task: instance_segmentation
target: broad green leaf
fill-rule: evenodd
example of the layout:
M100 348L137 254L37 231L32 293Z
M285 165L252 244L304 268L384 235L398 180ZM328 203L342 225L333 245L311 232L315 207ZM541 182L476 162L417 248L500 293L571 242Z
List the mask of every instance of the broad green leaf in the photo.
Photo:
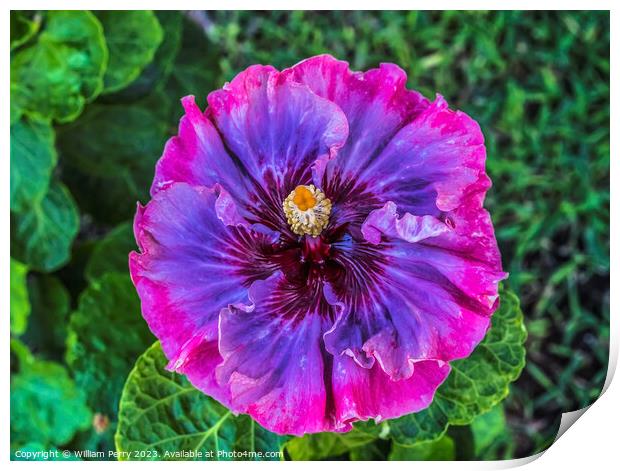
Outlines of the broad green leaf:
M130 172L125 169L121 169L119 178L108 176L97 176L88 174L78 169L67 160L65 160L62 167L68 172L63 174L63 180L69 188L83 214L87 214L100 223L113 226L133 218L136 211L136 205L138 201L146 202L149 198L148 193L150 182L137 184ZM98 195L105 195L105 197L98 197Z
M338 434L325 432L324 433L308 434L301 437L295 437L288 441L285 446L287 452L293 461L301 461L322 460L329 457L333 457L344 454L348 451L347 445L339 439Z
M24 211L30 206L41 201L47 191L52 171L56 164L57 157L54 145L54 130L48 121L32 118L23 117L10 126L10 209L17 212Z
M114 100L129 100L146 96L160 83L167 79L172 70L174 60L179 50L181 44L182 24L182 14L180 11L161 10L154 12L163 30L163 40L159 46L151 63L146 66L137 79L124 89L113 95ZM161 107L162 102L158 103Z
M314 434L307 434L301 437L294 437L286 443L286 449L289 455L293 460L297 461L320 460L341 455L354 448L366 446L378 438L373 435L357 429L351 431L346 433L334 433L326 432Z
M20 340L11 336L10 341L11 367L11 372L16 371L25 366L31 364L35 361L34 357L27 346Z
M10 261L10 328L11 334L20 335L24 333L26 329L31 308L28 296L28 292L26 278L28 270L27 266L11 258Z
M85 402L84 393L74 383L63 366L55 362L36 360L28 363L21 362L19 372L11 376L10 411L11 442L16 445L37 442L47 446L52 445L58 446L68 443L77 431L89 427L92 416Z
M136 202L147 200L156 162L162 154L168 133L165 124L154 114L143 108L136 106L112 105L94 105L89 107L79 120L59 131L58 138L59 149L69 171L66 180L83 211L89 212L102 221L115 223L131 218L135 212Z
M67 262L70 256L70 249L79 227L79 222L77 209L69 191L60 182L52 181L45 197L27 211L13 216L11 227L11 252L14 257L27 264L33 269L47 272L55 270Z
M122 388L136 358L154 341L141 314L139 298L131 281L127 275L109 273L92 282L80 297L78 309L71 314L68 331L66 359L79 388L87 394L89 405L97 412L105 414L114 422Z
M390 443L384 440L375 440L367 444L350 449L349 454L350 461L383 461L386 457L386 452L383 448Z
M195 95L198 105L204 109L206 102L206 97L209 92L222 86L217 80L220 72L219 58L216 45L207 38L205 31L193 22L184 17L181 47L177 55L169 79L165 85L164 90L167 94L170 102L174 103L172 122L177 123L183 111L179 103L180 99L187 95Z
M232 458L227 454L234 451L238 455L233 459L262 459L256 456L268 452L280 452L284 438L267 431L246 416L235 416L220 404L196 389L182 376L164 369L168 362L157 342L139 358L125 385L119 406L119 423L115 439L118 451L131 452L150 452L141 459L178 460L188 459L199 460L227 460ZM181 456L182 451L194 454L193 456ZM272 456L261 458L275 460L280 458Z
M477 417L471 424L471 429L474 441L474 452L477 459L485 460L502 459L503 457L499 453L500 448L511 445L512 439L510 431L508 430L504 413L503 405L500 403L487 412Z
M199 106L204 108L206 104L206 97L209 92L223 85L215 80L219 73L219 68L217 50L214 44L209 41L204 30L192 21L184 17L179 23L179 38L180 46L167 73L167 80L163 81L140 100L139 104L165 123L168 129L167 134L171 135L175 134L178 126L179 120L183 113L183 109L180 102L181 98L188 95L195 95ZM133 93L138 94L139 90L135 89Z
M190 94L196 95L199 104L211 90L217 88L216 79L219 69L217 62L218 56L215 45L208 38L204 29L185 17L183 24L182 46L176 58L172 73L175 83L172 88L177 94L178 98Z
M104 88L103 93L111 93L124 88L136 79L142 71L152 60L163 38L163 31L153 11L134 10L108 10L98 12L97 17L102 24L106 43L109 51L109 62L104 77Z
M38 32L41 22L41 17L38 13L33 16L27 12L11 10L10 15L10 47L11 51L27 42Z
M236 417L230 415L229 418L234 423L236 430L236 439L233 445L233 450L240 455L232 458L236 460L253 461L261 461L265 460L274 461L281 460L281 455L277 456L262 457L258 455L253 455L250 453L263 453L267 452L274 453L281 453L286 437L275 434L265 429L257 423L248 415L240 415ZM231 459L229 458L219 458L222 459Z
M12 126L20 120L24 113L21 104L25 101L26 97L26 92L17 84L10 82L10 125Z
M111 272L124 274L128 276L128 254L137 248L133 233L133 227L131 223L125 223L116 227L97 243L86 266L85 273L86 278L91 281L99 278L106 273Z
M523 315L520 309L518 298L512 293L502 288L500 292L501 306L492 318L492 326L484 339L468 358L452 362L452 372L436 393L432 403L426 410L389 421L390 435L393 440L404 445L412 445L422 441L434 440L443 435L450 424L463 425L471 423L475 417L489 410L508 395L510 383L517 379L525 363L525 352L524 343L527 335L523 322Z
M180 97L173 96L164 86L155 89L148 95L136 102L135 106L138 106L146 110L158 119L162 123L166 126L168 137L177 134L178 130L180 115L184 110L181 104ZM166 82L166 87L170 82Z
M453 439L446 435L434 441L425 442L410 446L404 446L394 442L388 458L391 461L450 461L455 459L455 445Z
M44 118L67 122L72 120L80 114L85 104L92 99L101 91L103 84L103 76L107 62L108 54L101 25L92 13L85 11L48 11L46 15L43 30L35 43L17 52L11 61L11 82L19 85L23 90L19 105L32 115L36 114Z
M53 275L36 275L29 277L28 286L31 307L31 320L24 336L24 340L39 351L45 351L51 354L55 354L59 358L64 354L66 337L67 332L66 328L70 306L70 296L67 290L60 280Z
M79 120L63 128L58 134L58 144L64 158L69 160L81 170L89 174L119 178L123 178L123 172L127 173L135 181L150 183L157 159L161 156L166 138L166 130L164 125L145 109L133 106L115 105L92 105ZM147 173L141 179L139 173Z

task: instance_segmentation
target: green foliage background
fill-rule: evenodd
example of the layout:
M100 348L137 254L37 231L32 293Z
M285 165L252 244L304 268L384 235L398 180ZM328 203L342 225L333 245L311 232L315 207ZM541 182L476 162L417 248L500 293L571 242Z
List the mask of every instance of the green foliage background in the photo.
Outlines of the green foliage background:
M447 434L436 441L409 446L360 433L346 438L320 435L287 444L287 457L302 459L443 459L464 458L499 459L529 455L551 445L563 411L586 407L598 397L606 376L609 330L609 16L608 12L176 12L11 12L11 415L12 449L112 449L122 386L140 354L155 341L139 317L139 303L128 276L126 254L134 248L130 222L138 200L146 202L155 164L167 138L175 134L181 111L179 98L191 93L204 105L206 95L252 63L269 63L281 69L309 56L327 52L349 61L353 69L367 69L381 62L396 62L408 72L410 86L431 97L440 92L453 107L465 111L479 122L487 139L487 167L494 184L487 199L509 279L507 285L520 297L528 328L527 365L505 401L466 426L452 421Z

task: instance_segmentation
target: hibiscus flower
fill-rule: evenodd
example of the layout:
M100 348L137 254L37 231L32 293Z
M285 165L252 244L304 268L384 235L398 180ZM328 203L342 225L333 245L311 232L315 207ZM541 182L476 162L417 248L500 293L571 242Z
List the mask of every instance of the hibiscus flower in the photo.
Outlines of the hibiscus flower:
M477 123L463 112L450 110L441 95L432 102L406 87L406 73L392 63L364 72L351 72L347 63L322 54L282 71L263 65L250 66L222 88L209 94L204 113L191 95L181 100L186 112L157 165L148 205L138 205L134 228L140 252L130 254L130 272L142 303L143 315L170 362L168 368L185 375L194 386L235 412L249 414L264 427L281 435L350 430L354 421L385 420L418 411L430 405L436 390L450 372L450 361L468 356L485 335L498 304L498 282L505 277L490 218L482 203L491 180L486 176L484 138Z

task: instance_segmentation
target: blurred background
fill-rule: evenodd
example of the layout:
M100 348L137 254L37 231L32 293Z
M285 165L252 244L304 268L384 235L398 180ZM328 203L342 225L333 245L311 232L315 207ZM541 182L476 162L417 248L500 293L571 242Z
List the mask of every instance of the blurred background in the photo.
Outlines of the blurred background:
M481 459L524 457L548 447L555 437L562 412L582 408L598 398L607 372L609 328L609 13L601 12L294 12L157 12L147 20L138 16L131 21L141 25L142 34L126 45L109 42L110 60L102 89L76 76L76 70L97 69L97 41L92 30L77 22L69 33L53 26L44 12L11 12L11 210L12 302L14 277L26 280L27 291L14 293L25 305L11 308L12 354L16 363L27 361L33 353L56 378L43 385L85 389L94 399L82 421L67 447L111 446L118 390L136 358L152 340L148 332L124 338L124 358L112 371L101 371L94 354L84 358L84 350L103 355L115 337L93 337L87 346L79 337L98 314L100 322L112 322L106 304L140 311L128 278L125 254L134 248L130 225L137 201L146 202L155 164L167 138L175 134L182 109L178 99L192 93L204 107L207 94L253 63L264 63L283 69L311 55L327 53L348 61L353 69L363 70L392 61L407 71L410 86L430 98L442 93L451 107L461 109L479 122L487 142L487 170L494 184L485 203L492 216L510 286L520 297L528 331L526 367L498 414L502 433L476 455ZM21 178L49 180L45 187L23 192L12 187ZM106 13L96 13L106 35L125 24ZM37 157L14 171L14 155L20 145ZM120 50L136 50L135 63L127 65L117 57ZM34 406L31 396L17 394L11 406ZM12 382L12 389L32 386L22 375ZM12 437L20 437L20 417L12 417ZM58 75L58 60L71 66ZM41 162L47 162L41 179Z

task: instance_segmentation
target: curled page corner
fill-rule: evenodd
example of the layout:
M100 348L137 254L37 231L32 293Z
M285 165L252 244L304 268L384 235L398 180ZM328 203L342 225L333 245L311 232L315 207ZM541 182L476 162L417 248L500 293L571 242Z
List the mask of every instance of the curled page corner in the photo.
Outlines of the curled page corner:
M618 355L618 345L616 339L612 333L612 339L610 339L609 358L606 379L604 385L598 398L591 404L583 408L573 411L562 413L560 422L556 436L552 444L544 450L530 456L499 462L494 462L498 465L496 469L508 469L522 466L537 460L549 450L571 426L575 424L587 411L607 390L614 376L617 365Z
M553 443L557 442L560 437L593 405L608 389L614 376L617 365L618 355L618 346L617 342L612 342L610 338L609 358L606 379L598 398L591 404L581 409L563 413L556 437Z
M557 434L554 443L587 411L592 405L589 405L585 407L574 411L566 412L562 413L561 419Z
M617 365L618 353L618 347L616 342L610 342L608 365L606 379L598 398L591 404L583 408L573 411L562 413L561 420L554 443L584 414L592 405L597 400L606 392L614 376Z

